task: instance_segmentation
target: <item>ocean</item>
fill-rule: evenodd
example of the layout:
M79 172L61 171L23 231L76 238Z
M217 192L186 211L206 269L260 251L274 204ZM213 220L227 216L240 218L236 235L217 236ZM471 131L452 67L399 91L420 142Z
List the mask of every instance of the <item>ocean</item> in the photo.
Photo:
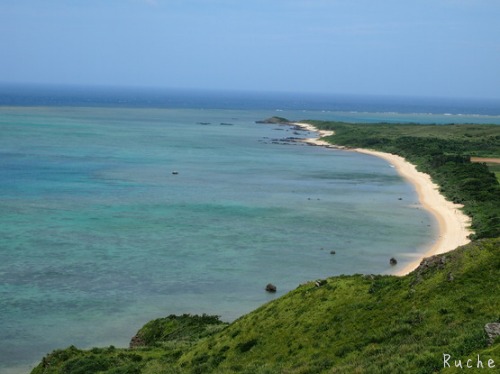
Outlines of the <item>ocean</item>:
M303 138L315 135L286 126L254 123L277 114L293 120L320 119L364 122L483 123L500 124L500 102L489 100L389 98L196 91L24 86L0 86L0 356L0 373L25 373L47 353L73 344L80 348L112 345L124 348L138 329L149 320L173 314L216 314L229 322L307 281L342 274L391 273L390 257L397 257L399 268L418 257L437 236L435 219L420 207L414 188L401 178L387 162L371 156L283 141L288 137ZM263 290L268 282L277 285L278 293L270 294Z

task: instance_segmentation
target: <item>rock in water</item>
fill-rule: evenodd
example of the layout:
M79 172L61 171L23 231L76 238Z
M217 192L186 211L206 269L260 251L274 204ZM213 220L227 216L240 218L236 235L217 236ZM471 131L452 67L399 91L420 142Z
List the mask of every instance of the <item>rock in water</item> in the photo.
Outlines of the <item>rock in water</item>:
M393 266L397 264L397 261L393 256L390 260L390 264Z
M268 292L275 293L277 289L276 286L270 283L268 284L267 285L265 289Z

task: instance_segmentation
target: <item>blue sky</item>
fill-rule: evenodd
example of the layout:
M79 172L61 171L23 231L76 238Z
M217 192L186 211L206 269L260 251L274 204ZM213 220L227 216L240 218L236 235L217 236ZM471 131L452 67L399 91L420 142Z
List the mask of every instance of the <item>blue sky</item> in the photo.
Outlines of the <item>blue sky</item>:
M71 0L2 0L0 4L0 83L39 83L251 90L359 94L500 98L500 1L495 0L319 0Z

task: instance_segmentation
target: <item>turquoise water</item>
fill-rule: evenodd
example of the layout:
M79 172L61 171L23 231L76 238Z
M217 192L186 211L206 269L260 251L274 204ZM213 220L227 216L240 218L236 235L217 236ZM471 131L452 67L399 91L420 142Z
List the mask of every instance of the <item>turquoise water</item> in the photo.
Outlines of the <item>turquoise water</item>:
M216 313L228 322L307 281L343 273L390 273L389 257L396 256L401 268L435 239L434 220L419 206L415 192L385 161L367 155L296 144L274 144L273 139L291 136L311 137L306 131L295 135L289 127L255 124L255 120L275 115L275 111L243 110L40 107L0 107L0 327L0 372L22 371L54 349L73 344L81 348L99 345L127 346L130 338L147 320L175 313ZM282 114L290 118L311 118L300 111L286 111ZM263 289L270 281L279 287L276 295L267 294ZM316 112L316 119L332 114Z

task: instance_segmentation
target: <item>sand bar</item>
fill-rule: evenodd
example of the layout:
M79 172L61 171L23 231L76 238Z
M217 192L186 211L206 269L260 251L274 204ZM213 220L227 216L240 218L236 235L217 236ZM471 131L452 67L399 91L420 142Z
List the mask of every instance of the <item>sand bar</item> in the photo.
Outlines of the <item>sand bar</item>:
M469 228L471 221L469 217L461 211L462 205L452 203L439 193L439 187L431 179L429 175L418 171L414 165L406 161L403 157L388 153L364 149L349 149L349 150L382 158L390 163L397 171L400 175L414 185L420 202L424 208L430 212L437 220L439 232L438 237L430 246L424 255L426 257L447 252L453 250L459 246L464 245L470 242L469 236L472 232ZM304 141L309 144L346 149L343 147L335 147L320 138L326 136L333 135L333 131L327 132L318 130L310 124L298 123L293 124L309 131L315 131L319 133L319 138L306 139ZM404 275L414 270L421 263L421 258L394 272L397 275Z

